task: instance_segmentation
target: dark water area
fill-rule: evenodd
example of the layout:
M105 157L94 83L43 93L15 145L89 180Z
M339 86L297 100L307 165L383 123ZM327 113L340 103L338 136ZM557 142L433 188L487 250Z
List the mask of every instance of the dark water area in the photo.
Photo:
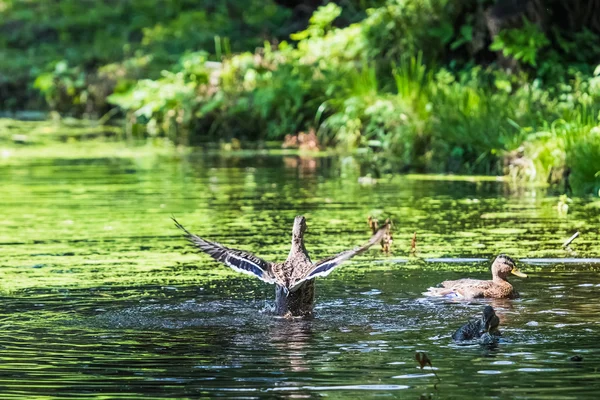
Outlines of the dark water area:
M361 185L338 158L306 159L290 156L196 154L182 156L30 158L26 160L0 159L0 357L0 398L311 398L397 397L419 399L461 399L490 398L565 399L596 398L600 385L600 310L599 209L594 200L574 198L566 207L543 189L517 187L492 179L427 176L400 176L371 185ZM281 261L288 255L292 221L300 213L308 218L307 247L314 261L347 249L368 240L367 216L391 217L394 223L393 255L386 255L375 247L317 281L316 316L309 320L288 320L271 315L274 287L235 272L188 247L169 217L174 216L193 232L231 247L251 251L268 260ZM515 300L455 301L424 297L421 292L444 280L465 277L488 279L491 260L502 251L512 256L529 278L510 278L522 297ZM502 337L496 347L458 346L450 337L460 325L479 315L486 304L492 305L500 318ZM426 352L434 367L419 368L414 352ZM567 250L561 244L578 230L581 234ZM412 233L417 232L417 254L410 255Z

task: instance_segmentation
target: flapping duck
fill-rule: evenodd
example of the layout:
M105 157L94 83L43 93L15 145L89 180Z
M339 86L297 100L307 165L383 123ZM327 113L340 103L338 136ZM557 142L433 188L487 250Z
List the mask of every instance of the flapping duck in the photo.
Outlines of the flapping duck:
M312 314L314 302L315 284L315 278L327 276L335 268L348 259L367 250L371 246L381 241L384 236L389 233L389 222L379 228L365 244L313 263L310 258L304 243L304 234L307 228L306 219L302 216L297 216L294 221L292 233L291 249L287 258L284 262L276 263L266 261L250 253L226 247L218 243L209 241L191 233L174 219L176 226L184 232L187 239L196 247L218 261L238 271L252 275L267 283L276 285L276 313L283 316L308 316Z

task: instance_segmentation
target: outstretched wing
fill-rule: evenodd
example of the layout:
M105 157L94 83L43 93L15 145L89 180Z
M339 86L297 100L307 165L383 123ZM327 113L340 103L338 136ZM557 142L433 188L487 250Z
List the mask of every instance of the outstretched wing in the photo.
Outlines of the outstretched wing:
M272 272L270 263L249 253L242 251L228 248L217 243L205 240L198 236L191 233L175 220L175 218L172 218L178 228L184 232L187 239L195 246L216 260L225 264L235 270L244 273L253 275L265 282L270 283L275 283L275 279Z
M381 241L387 233L389 235L390 223L388 222L380 227L376 233L372 236L368 242L361 246L355 247L354 249L345 251L331 257L316 262L308 272L294 283L290 289L290 291L304 282L304 281L318 277L322 277L326 276L333 271L333 269L340 265L340 264L356 255L365 251L375 244Z

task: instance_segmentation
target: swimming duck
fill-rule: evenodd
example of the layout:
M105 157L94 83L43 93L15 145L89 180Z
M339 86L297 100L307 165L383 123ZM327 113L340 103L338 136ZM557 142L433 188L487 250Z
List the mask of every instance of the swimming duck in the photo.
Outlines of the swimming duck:
M518 270L513 259L506 255L502 254L496 258L491 267L492 273L492 280L487 280L465 279L444 281L440 285L443 287L431 288L423 294L431 296L444 296L468 299L477 298L517 298L518 294L510 283L506 280L507 276L511 273L517 276L525 278L527 275Z
M291 249L285 262L279 263L268 262L250 253L240 250L228 248L218 243L206 240L189 232L173 218L176 226L184 232L187 239L195 246L212 257L237 271L253 275L266 283L275 284L276 288L276 303L275 310L278 315L291 317L302 316L310 316L313 311L315 278L327 276L333 269L352 257L363 252L376 243L380 242L389 229L389 224L384 224L370 239L367 243L314 263L311 260L304 244L304 234L307 228L306 219L302 216L296 216L292 231Z
M497 338L500 334L498 331L499 319L494 310L491 306L485 306L481 318L476 320L471 321L459 328L452 336L453 340L457 342L467 341L471 341L478 338L482 344L490 344L496 342Z

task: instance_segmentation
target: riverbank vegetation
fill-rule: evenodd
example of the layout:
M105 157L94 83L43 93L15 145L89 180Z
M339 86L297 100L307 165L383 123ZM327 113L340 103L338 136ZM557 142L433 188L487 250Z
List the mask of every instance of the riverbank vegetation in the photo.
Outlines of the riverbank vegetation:
M314 131L322 147L335 147L358 154L364 174L377 175L410 171L491 174L509 174L513 179L545 181L563 191L598 194L600 179L600 1L427 0L315 1L175 1L133 0L87 1L65 0L60 2L1 0L0 89L4 109L43 108L78 117L110 119L124 125L128 137L165 137L175 143L283 141L287 135Z

